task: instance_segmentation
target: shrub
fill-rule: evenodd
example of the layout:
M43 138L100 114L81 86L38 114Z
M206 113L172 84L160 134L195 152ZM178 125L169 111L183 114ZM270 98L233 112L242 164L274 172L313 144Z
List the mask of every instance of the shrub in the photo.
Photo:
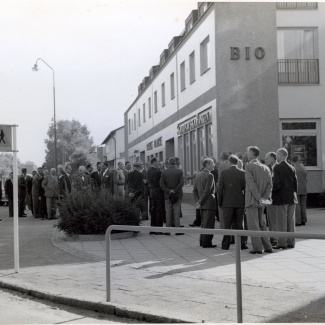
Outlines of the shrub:
M140 212L137 206L137 202L131 203L129 199L114 197L107 191L102 190L100 191L74 191L68 195L65 199L59 201L60 217L56 226L56 227L69 235L92 234L105 234L107 228L111 225L140 225Z
M319 194L319 206L321 207L325 207L325 190L324 190L320 193Z

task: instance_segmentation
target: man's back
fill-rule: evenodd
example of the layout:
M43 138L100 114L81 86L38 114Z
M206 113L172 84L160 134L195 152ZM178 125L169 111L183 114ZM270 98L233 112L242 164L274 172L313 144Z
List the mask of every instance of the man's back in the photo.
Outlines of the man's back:
M203 169L202 171L197 174L195 178L195 182L193 192L194 197L196 201L200 203L202 209L216 210L216 204L215 197L213 197L215 190L214 178L212 174L206 169Z
M184 183L183 175L183 171L181 169L175 168L169 168L162 172L161 177L160 185L161 187L165 192L165 198L167 198L170 190L174 190L178 197L180 198L183 196L182 187Z
M222 172L219 180L218 193L218 204L222 207L244 208L245 202L244 192L245 188L245 171L241 170L235 166L231 166L230 168L226 169Z
M248 207L252 205L258 205L260 198L268 199L270 195L272 187L272 183L271 174L269 168L265 165L261 164L256 158L250 162L246 164L245 171L245 179L246 183L245 194L245 207Z

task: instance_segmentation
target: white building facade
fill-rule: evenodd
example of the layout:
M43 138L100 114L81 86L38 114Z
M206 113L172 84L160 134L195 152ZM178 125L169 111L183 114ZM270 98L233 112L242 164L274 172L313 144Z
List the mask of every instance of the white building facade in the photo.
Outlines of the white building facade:
M290 155L299 153L308 169L309 185L309 192L318 192L325 187L324 181L325 151L321 143L324 115L324 90L320 81L325 72L318 60L324 53L324 45L321 34L324 40L325 4L319 4L310 8L287 8L285 3L210 3L204 2L198 4L198 9L192 11L185 23L185 31L179 36L173 38L161 55L159 65L152 67L149 74L140 85L138 96L125 113L125 157L132 162L140 160L148 161L154 156L161 160L174 156L179 157L185 176L194 175L200 168L200 156L205 155L218 157L221 151L244 152L249 145L260 146L262 159L267 151L276 151L279 147L286 146ZM303 46L304 51L296 50L293 57L292 48ZM313 44L313 50L306 50ZM292 42L293 34L296 40ZM291 41L288 47L287 40Z

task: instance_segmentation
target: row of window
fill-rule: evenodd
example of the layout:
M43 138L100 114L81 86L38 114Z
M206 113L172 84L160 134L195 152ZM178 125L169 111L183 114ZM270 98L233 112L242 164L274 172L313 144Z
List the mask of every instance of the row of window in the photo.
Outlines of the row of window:
M145 123L147 118L146 112L148 112L148 119L152 116L151 98L149 96L146 110L146 103L143 103L142 108L142 115L140 107L137 113L138 114L134 113L133 120L131 119L128 120L128 129L130 135L132 130L136 130L138 120L138 127L142 126L141 125L141 114L142 116L142 123ZM200 74L203 75L210 67L210 46L209 35L201 42L200 47ZM192 84L196 80L195 57L195 50L189 56L189 84ZM186 65L185 60L180 64L180 90L183 91L186 89ZM170 76L170 98L172 101L175 97L175 76L174 71ZM163 108L166 104L166 86L164 81L161 86L161 105ZM154 113L158 113L158 95L156 90L154 93Z

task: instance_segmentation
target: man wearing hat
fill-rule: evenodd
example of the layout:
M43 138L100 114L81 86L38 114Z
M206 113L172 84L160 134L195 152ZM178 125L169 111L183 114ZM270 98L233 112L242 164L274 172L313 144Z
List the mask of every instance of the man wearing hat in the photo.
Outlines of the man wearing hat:
M160 183L160 187L163 189L165 198L166 218L166 227L170 227L174 226L176 227L180 227L180 218L181 204L183 193L182 188L184 184L183 171L176 166L177 164L176 159L172 157L168 161L169 168L162 172Z

